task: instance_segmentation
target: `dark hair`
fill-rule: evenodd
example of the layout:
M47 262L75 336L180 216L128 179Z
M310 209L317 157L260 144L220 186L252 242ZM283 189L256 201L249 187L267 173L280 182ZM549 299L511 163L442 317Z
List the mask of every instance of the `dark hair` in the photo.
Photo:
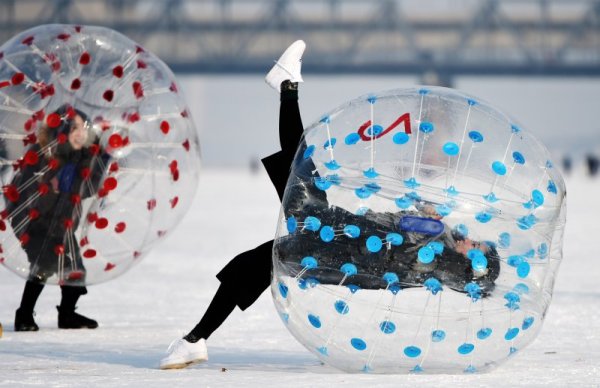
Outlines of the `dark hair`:
M81 117L84 122L88 121L88 117L85 113L80 110L73 107L69 104L63 104L53 113L55 113L61 116L61 118L65 118L61 122L61 123L56 129L56 135L63 133L68 135L70 131L73 124L74 118L69 118L68 116L71 111L74 111L77 115Z

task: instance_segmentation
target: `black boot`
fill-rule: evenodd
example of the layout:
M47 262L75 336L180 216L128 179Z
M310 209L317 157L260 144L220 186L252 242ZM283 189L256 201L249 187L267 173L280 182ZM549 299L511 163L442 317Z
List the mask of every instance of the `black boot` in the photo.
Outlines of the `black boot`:
M33 317L34 313L33 311L25 311L20 308L16 310L14 325L14 329L16 332L25 331L38 331L39 328L35 321Z
M73 286L61 286L62 296L61 305L57 307L58 313L58 327L62 329L77 329L84 328L93 329L98 327L98 323L94 320L88 318L82 315L75 313L76 303L81 295L87 294L87 290L85 287Z
M94 329L98 327L98 323L94 320L86 317L82 315L76 313L74 308L72 309L64 309L59 306L56 306L58 311L58 327L61 329L79 329L83 328Z
M44 287L44 284L32 281L27 281L25 285L19 309L16 310L14 326L15 331L38 331L39 327L34 320L34 309L37 301Z

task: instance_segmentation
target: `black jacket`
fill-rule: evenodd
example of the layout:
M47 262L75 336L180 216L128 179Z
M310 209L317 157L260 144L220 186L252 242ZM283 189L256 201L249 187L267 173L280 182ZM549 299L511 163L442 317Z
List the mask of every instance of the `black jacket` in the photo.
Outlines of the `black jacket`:
M79 225L82 209L80 201L95 194L103 175L102 165L107 161L107 157L94 154L91 149L97 149L97 146L75 150L67 142L57 146L49 155L37 143L27 150L29 155L37 155L37 161L23 157L18 163L17 171L8 188L4 189L7 206L6 210L15 234L20 241L32 265L30 277L44 280L58 271L57 262L56 246L62 244L69 259L80 262L79 251L74 232Z

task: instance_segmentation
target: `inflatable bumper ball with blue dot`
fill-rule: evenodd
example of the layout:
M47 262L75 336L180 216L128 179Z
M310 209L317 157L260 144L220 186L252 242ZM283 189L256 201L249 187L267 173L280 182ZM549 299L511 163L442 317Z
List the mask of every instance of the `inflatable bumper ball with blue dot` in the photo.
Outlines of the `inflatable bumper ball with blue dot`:
M118 276L140 261L153 246L171 232L190 206L197 186L200 163L198 137L186 104L173 74L160 59L118 32L102 27L62 25L45 25L18 34L0 47L0 156L3 191L0 201L0 263L22 277L51 284L84 285L102 282Z
M473 373L485 371L519 354L538 334L551 299L556 272L562 257L562 240L566 209L564 181L551 162L546 148L512 119L485 102L450 89L425 87L399 90L361 97L337 108L306 129L289 177L273 253L274 272L272 287L275 305L291 333L324 363L349 372L384 373Z

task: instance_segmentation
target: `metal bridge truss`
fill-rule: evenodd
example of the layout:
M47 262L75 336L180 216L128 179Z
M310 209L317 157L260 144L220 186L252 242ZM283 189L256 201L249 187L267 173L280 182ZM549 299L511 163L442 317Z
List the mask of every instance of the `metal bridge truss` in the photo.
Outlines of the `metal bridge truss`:
M600 0L270 0L0 0L0 40L5 41L18 32L40 24L57 23L100 25L115 29L130 37L159 56L177 72L262 72L292 40L301 38L307 41L309 48L304 64L306 71L329 73L360 72L422 75L431 72L447 78L461 74L498 75L600 76Z

